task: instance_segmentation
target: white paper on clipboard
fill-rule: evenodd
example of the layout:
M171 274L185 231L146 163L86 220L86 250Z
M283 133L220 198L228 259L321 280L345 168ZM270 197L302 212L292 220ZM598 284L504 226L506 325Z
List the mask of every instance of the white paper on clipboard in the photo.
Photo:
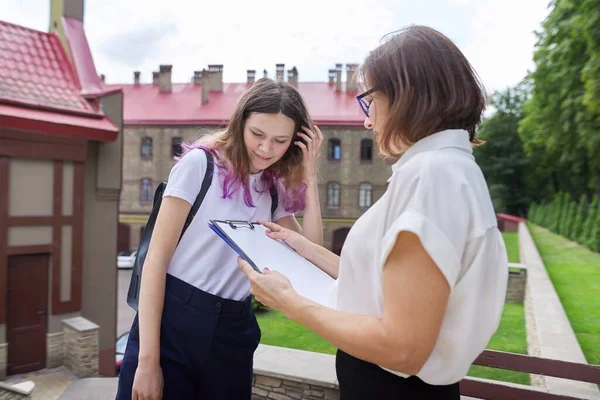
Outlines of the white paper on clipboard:
M278 271L287 277L298 294L327 307L331 307L330 297L337 282L316 266L301 256L294 250L282 241L269 238L266 234L267 229L263 226L255 223L232 221L218 221L214 220L210 222L221 232L215 232L235 250L241 256L261 270L266 267L273 271Z

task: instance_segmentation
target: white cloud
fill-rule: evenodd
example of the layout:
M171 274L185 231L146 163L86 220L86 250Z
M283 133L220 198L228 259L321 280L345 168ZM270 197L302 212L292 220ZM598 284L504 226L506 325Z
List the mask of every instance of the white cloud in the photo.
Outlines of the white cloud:
M500 90L516 84L524 78L529 70L534 69L533 56L534 46L536 42L534 31L541 31L541 24L548 14L547 0L528 0L524 2L517 0L480 0L474 3L474 10L471 27L470 40L462 49L480 75L489 91Z
M276 63L285 63L286 69L297 66L301 81L326 81L328 71L337 62L361 62L371 49L377 46L383 35L412 23L429 25L445 33L458 44L470 60L489 89L500 89L518 82L533 65L531 61L535 39L533 34L547 14L547 0L529 0L523 3L517 0L431 0L420 2L405 0L309 0L292 2L280 0L266 0L258 2L223 0L219 1L159 0L86 0L85 26L98 72L106 75L109 83L133 81L133 70L141 70L144 83L151 81L151 72L157 70L159 64L173 64L174 81L188 82L193 72L210 64L224 64L224 79L229 82L245 80L246 69L256 69L259 76L265 67L273 77ZM50 0L2 0L2 19L43 31L48 29Z

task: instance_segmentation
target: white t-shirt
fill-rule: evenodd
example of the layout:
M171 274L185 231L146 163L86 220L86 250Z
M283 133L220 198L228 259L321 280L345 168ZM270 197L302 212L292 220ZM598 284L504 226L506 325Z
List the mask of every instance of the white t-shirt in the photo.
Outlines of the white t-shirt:
M244 300L250 293L250 285L248 279L237 267L237 253L231 248L209 228L208 224L210 219L227 220L243 220L252 221L261 220L271 221L271 197L269 189L259 194L265 184L261 179L262 172L249 175L251 193L254 207L248 207L243 201L243 191L241 187L229 198L223 198L223 188L218 166L215 164L212 183L195 217L185 232L174 253L167 270L168 273L206 292L225 298L236 300ZM198 194L206 171L207 161L205 151L198 149L194 149L185 154L172 168L163 197L170 196L181 198L193 205ZM273 221L292 214L284 209L281 200L284 194L283 184L278 187L279 205L273 216Z
M468 133L463 130L447 130L424 138L409 148L394 166L387 191L352 227L343 247L335 299L337 309L347 312L381 317L383 304L382 275L384 265L401 231L408 231L416 234L449 283L451 291L439 336L432 353L417 376L428 384L443 385L455 383L465 376L472 362L485 348L498 326L504 305L508 275L508 263L505 245L497 226L494 210L483 174L474 159ZM402 373L389 371L405 377Z

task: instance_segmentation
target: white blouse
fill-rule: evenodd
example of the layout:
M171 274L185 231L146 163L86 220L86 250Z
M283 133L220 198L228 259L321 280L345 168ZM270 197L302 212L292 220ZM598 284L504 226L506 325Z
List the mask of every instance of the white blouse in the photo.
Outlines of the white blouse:
M484 177L473 156L468 132L461 130L446 130L424 138L409 148L393 168L387 191L351 228L342 251L337 291L334 298L336 308L342 311L381 317L383 307L382 270L400 232L408 231L417 235L425 248L447 280L451 290L446 311L438 339L430 356L417 376L428 384L443 385L455 383L466 375L471 364L484 349L498 326L504 305L508 276L508 263L505 245L497 226L496 217ZM405 377L399 372L389 371Z

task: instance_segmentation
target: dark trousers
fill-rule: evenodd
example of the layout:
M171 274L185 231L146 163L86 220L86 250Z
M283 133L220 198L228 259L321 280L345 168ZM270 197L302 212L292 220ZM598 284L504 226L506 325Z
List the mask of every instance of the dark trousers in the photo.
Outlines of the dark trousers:
M340 390L340 400L401 399L419 400L424 399L447 400L460 400L459 383L446 386L437 386L428 384L415 376L404 378L391 373L374 364L358 359L338 349L336 360L336 369Z
M253 354L260 341L261 332L253 312L250 299L241 302L222 298L202 291L168 274L167 275L164 305L161 323L160 342L160 363L164 381L163 400L203 399L210 400L231 399L250 400L253 375ZM138 363L139 345L138 315L136 315L129 337L119 376L117 400L131 400L133 381Z

